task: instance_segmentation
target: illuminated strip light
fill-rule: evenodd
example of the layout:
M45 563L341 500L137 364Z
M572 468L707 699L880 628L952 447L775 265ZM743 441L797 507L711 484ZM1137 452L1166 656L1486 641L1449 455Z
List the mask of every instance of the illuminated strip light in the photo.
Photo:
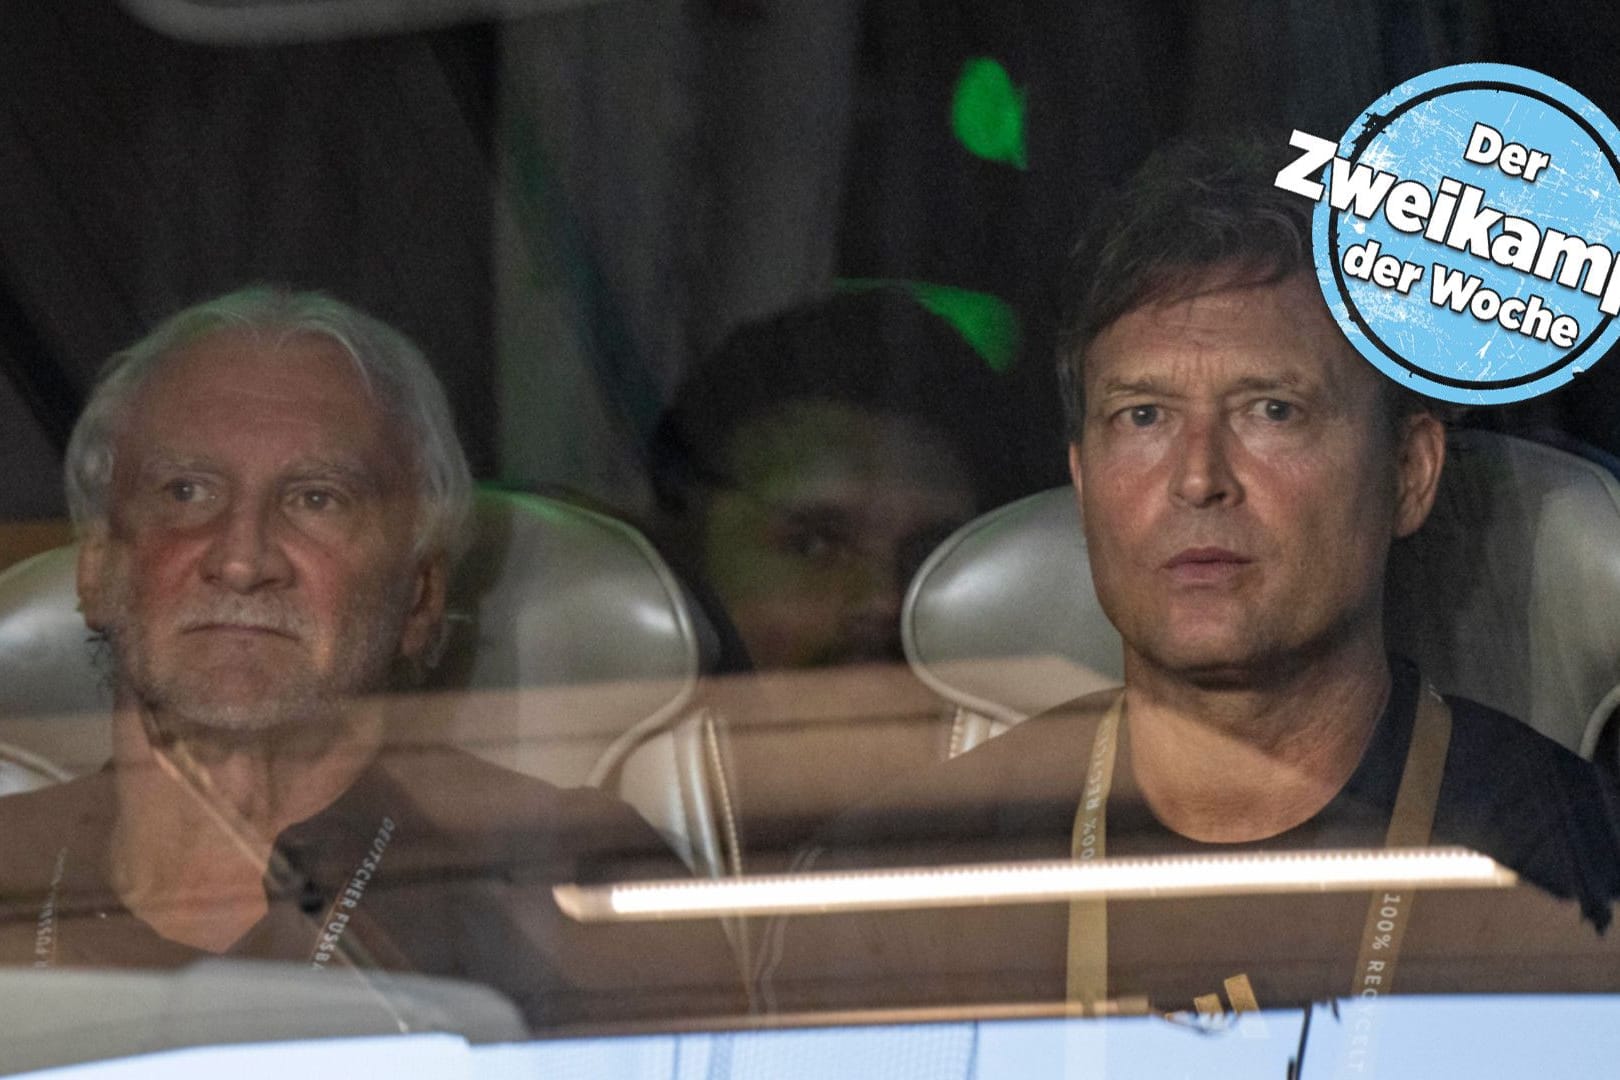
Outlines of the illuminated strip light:
M1488 857L1459 847L1443 847L1104 859L1087 862L1061 860L838 872L818 872L723 879L633 882L591 886L564 884L553 888L560 909L579 922L606 922L848 912L1056 902L1095 899L1134 899L1270 893L1354 892L1375 888L1483 888L1512 886L1518 876Z

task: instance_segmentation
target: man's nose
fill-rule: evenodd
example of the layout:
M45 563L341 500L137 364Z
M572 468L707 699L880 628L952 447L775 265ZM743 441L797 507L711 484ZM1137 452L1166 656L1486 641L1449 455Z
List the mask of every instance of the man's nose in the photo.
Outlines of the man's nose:
M902 603L909 581L896 558L870 557L863 561L852 595L847 595L844 620L845 632L851 637L852 653L860 658L875 660L902 660L899 629Z
M248 593L286 583L291 578L291 566L276 535L276 523L273 509L245 500L234 503L217 517L215 534L203 565L204 576L209 582L239 593Z
M1231 463L1231 431L1217 418L1190 418L1177 440L1170 493L1180 503L1194 508L1232 504L1242 500L1242 489Z
M908 583L904 578L896 559L874 559L866 566L860 582L857 600L853 606L860 613L874 619L892 621L898 623L904 592Z

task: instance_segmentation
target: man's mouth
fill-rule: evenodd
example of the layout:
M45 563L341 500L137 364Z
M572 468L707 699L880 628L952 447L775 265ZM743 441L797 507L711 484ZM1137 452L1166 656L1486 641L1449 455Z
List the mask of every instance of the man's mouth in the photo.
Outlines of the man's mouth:
M1216 547L1185 548L1174 555L1163 564L1162 569L1168 572L1173 580L1185 584L1217 584L1230 580L1252 562L1250 558L1227 549Z
M239 635L244 637L269 636L296 639L296 635L287 628L279 624L233 621L213 621L207 622L188 624L183 627L182 632L188 634L200 632Z

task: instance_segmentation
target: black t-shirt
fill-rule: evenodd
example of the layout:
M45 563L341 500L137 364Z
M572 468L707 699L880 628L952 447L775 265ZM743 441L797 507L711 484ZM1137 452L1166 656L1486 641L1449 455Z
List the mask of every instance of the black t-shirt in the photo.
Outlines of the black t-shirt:
M1614 791L1593 767L1520 723L1465 699L1449 699L1454 723L1430 843L1464 846L1490 855L1532 884L1508 890L1435 890L1416 894L1400 959L1398 992L1620 989L1620 933L1599 934L1620 894L1620 852ZM1069 909L1062 903L778 919L766 927L757 979L764 1002L780 1010L1063 1002ZM1065 706L1040 716L840 818L800 863L803 870L1067 858L1099 709ZM1237 974L1247 975L1263 1007L1350 993L1370 898L1363 892L1122 901L1107 905L1110 995L1147 998L1160 1010L1184 1009ZM1107 813L1109 856L1383 847L1410 740L1420 681L1412 665L1396 660L1390 701L1355 772L1336 797L1313 818L1277 836L1246 844L1203 844L1165 829L1141 799L1131 774L1125 725Z
M743 1008L740 983L724 937L714 922L585 927L560 914L550 888L561 881L673 877L686 874L654 832L626 806L592 789L563 790L444 748L412 748L384 753L333 805L281 833L265 883L269 912L226 951L230 957L282 961L313 969L387 969L453 977L489 984L512 999L535 1029L607 1021L731 1014ZM106 878L107 843L117 812L112 767L91 776L0 800L0 963L14 965L173 968L213 954L162 937L125 907Z

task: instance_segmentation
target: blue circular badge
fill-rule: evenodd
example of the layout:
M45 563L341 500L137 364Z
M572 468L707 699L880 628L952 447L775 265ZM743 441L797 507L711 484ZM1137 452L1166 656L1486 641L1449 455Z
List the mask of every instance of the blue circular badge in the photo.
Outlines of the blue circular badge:
M1307 151L1295 165L1295 185L1322 186L1312 225L1316 268L1328 305L1353 345L1388 376L1427 396L1465 404L1500 404L1533 397L1561 386L1600 360L1620 336L1620 159L1620 132L1593 104L1564 84L1528 69L1498 64L1464 64L1432 71L1399 86L1370 106L1346 132L1323 169L1330 143L1296 133L1294 145ZM1310 179L1300 181L1299 170L1315 165Z

